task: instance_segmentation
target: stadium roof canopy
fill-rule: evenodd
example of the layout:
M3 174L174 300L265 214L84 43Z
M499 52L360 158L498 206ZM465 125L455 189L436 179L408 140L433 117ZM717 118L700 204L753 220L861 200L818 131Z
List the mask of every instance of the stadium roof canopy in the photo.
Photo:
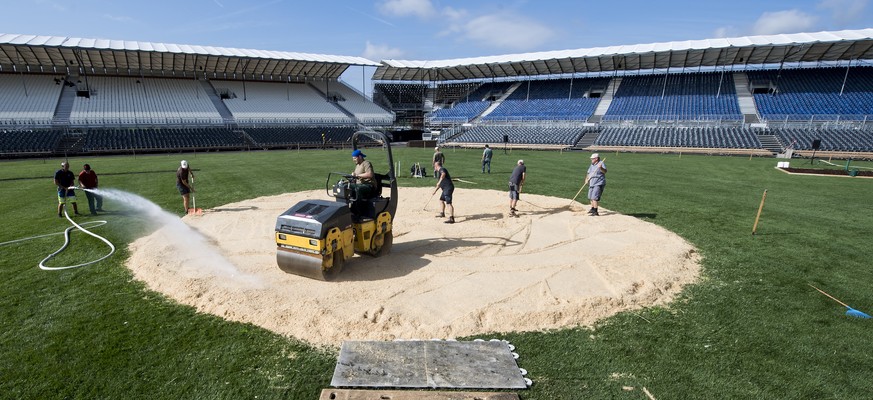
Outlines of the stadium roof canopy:
M287 52L145 42L133 41L11 34L0 34L0 71L20 71L38 73L67 73L67 68L84 67L86 74L97 73L130 74L134 75L166 73L183 75L205 73L212 75L259 77L281 79L288 77L337 79L348 67L357 65L376 66L380 64L362 57L356 57Z
M873 29L755 36L604 47L434 61L384 60L373 76L373 80L436 81L477 79L579 73L597 73L654 69L712 67L739 65L778 64L782 63L863 60L873 59Z

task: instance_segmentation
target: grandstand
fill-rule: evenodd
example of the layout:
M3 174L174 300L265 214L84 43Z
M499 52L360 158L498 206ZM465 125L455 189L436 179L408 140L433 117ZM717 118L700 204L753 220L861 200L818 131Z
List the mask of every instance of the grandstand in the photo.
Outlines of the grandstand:
M355 129L362 127L401 132L442 132L436 139L448 146L477 146L505 142L515 147L634 151L697 151L715 153L775 154L790 148L803 156L816 138L822 142L819 151L873 158L873 29L648 44L437 61L371 60L352 57L139 42L0 34L0 128L2 157L94 153L344 146ZM338 79L347 68L358 65L376 67L372 100Z

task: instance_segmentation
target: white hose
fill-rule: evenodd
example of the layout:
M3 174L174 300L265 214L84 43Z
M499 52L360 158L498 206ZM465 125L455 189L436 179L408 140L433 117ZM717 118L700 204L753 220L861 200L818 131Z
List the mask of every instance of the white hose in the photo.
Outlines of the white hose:
M833 166L840 167L844 167L844 166L836 164L823 160L817 160L821 163L824 163ZM869 167L857 166L852 166L852 168L861 169L873 169L873 168Z
M59 249L40 261L39 268L43 270L60 270L76 268L96 263L105 259L112 255L117 250L112 243L106 239L89 231L72 220L67 212L65 205L63 211L66 218L73 226L69 227L63 232L65 240L64 244ZM63 251L70 244L70 232L75 228L104 242L110 247L111 251L106 255L96 260L75 265L56 267L49 267L44 265L44 263ZM102 222L104 225L108 221L92 221L95 223Z

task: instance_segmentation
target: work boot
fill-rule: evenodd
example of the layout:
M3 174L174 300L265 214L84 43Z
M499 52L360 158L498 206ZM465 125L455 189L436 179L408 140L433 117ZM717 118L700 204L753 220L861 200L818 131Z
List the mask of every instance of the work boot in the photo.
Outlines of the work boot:
M590 215L597 213L597 210L594 208L590 208L588 212L586 213Z
M599 216L598 210L594 209L592 211L587 214L590 216Z
M452 217L448 217L450 218L445 221L444 222L444 223L449 224L454 224L455 222L454 218Z

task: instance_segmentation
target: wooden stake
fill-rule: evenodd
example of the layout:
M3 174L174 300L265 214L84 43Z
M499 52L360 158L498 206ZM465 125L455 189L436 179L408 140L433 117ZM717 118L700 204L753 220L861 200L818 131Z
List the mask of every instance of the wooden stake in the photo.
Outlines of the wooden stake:
M762 199L759 208L754 224L752 232L752 235L755 235L758 223L763 209L764 203L766 198L767 190L765 189L763 193Z
M643 391L650 400L656 400L654 396L648 391L646 387L643 387Z

